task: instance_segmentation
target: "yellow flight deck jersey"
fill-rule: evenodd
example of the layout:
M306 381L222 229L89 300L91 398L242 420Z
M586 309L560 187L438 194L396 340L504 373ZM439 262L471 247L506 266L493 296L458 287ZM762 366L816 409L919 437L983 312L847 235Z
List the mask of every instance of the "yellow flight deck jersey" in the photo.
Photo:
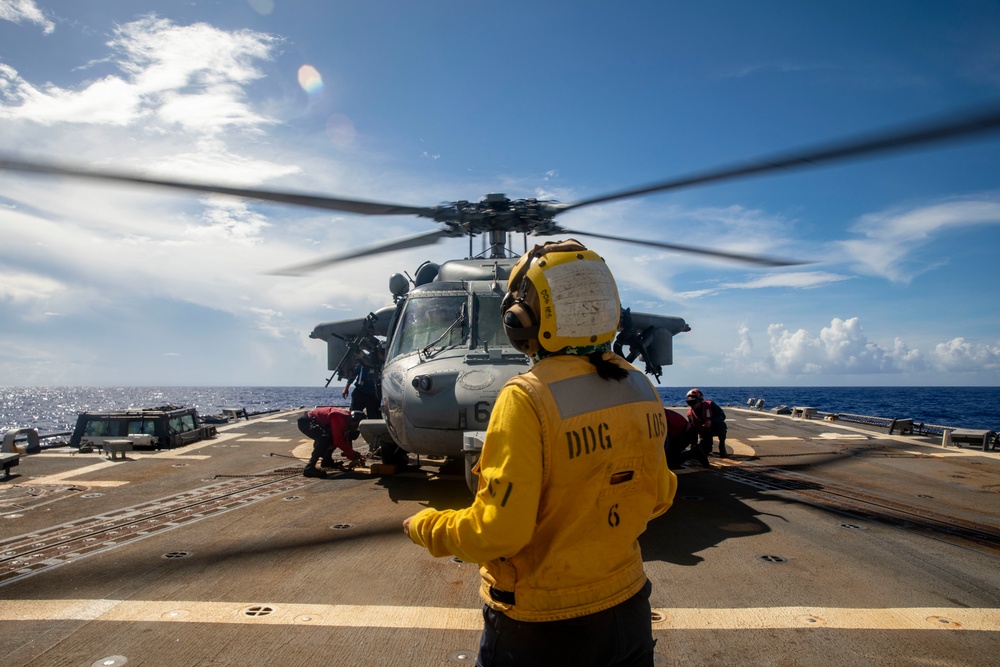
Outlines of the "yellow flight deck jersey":
M649 380L619 356L609 352L604 355L630 372L623 381L601 379L587 357L562 355L542 359L527 372L510 380L502 389L492 413L480 459L478 492L471 507L460 510L425 510L414 516L409 525L411 539L437 556L453 555L464 561L481 563L481 596L486 604L518 621L552 621L586 615L615 606L638 592L646 582L638 540L648 521L668 510L676 490L676 477L667 467L663 445L666 431L662 402Z

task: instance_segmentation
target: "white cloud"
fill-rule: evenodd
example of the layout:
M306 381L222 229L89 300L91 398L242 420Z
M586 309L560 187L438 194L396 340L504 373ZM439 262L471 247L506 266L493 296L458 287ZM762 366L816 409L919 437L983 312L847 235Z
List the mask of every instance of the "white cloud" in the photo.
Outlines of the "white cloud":
M850 279L850 276L821 271L807 272L796 272L792 271L785 273L770 273L754 278L750 278L737 282L725 282L715 287L680 292L677 296L687 299L693 299L716 294L726 290L741 289L761 289L776 288L807 289L816 288Z
M721 287L731 289L748 289L779 288L783 287L805 289L814 288L849 279L849 276L817 271L818 272L794 272L769 274L742 282L725 283Z
M64 89L48 83L42 90L24 80L13 67L0 63L0 98L7 103L0 105L0 119L12 120L25 119L45 125L61 122L85 123L123 126L141 120L144 114L140 106L141 99L137 91L128 82L116 77L108 77L90 83L86 88L76 91Z
M691 208L639 200L625 200L569 212L559 223L570 229L641 240L645 239L713 250L759 256L783 256L788 245L790 220L741 206L701 207ZM765 280L773 280L773 286L782 286L778 273L721 285L713 284L737 273L747 274L747 264L650 246L642 248L636 245L589 238L580 234L580 241L600 252L612 268L620 289L631 289L641 293L639 300L653 307L715 293L730 287L749 287L754 280L761 280L760 287L768 286ZM672 284L674 275L692 269L712 277L712 284L692 290L676 291ZM535 192L537 197L573 202L577 193L559 189ZM817 274L811 279L814 285L838 279L834 274ZM808 286L805 279L789 277L785 286Z
M191 227L185 231L185 237L202 241L211 240L249 244L256 244L262 241L261 233L269 224L264 216L251 210L245 201L220 196L205 198L206 209L200 217L205 224Z
M37 6L33 0L0 0L0 20L5 20L17 23L24 21L37 24L41 26L46 34L52 33L55 29L55 24L46 18L43 13Z
M888 346L868 339L857 316L847 319L833 318L829 326L823 327L817 336L804 329L792 331L782 324L772 324L768 326L769 347L765 358L755 354L749 326L743 322L737 329L738 345L725 356L731 369L740 372L805 376L867 375L879 373L980 373L1000 370L1000 341L993 343L972 342L960 337L935 345L928 353L912 348L898 336Z
M48 277L27 273L0 272L0 300L8 300L16 302L43 301L64 290L65 286L61 283Z
M738 345L731 351L723 355L726 362L726 368L720 369L721 372L727 372L734 371L747 374L766 375L773 371L766 362L755 358L754 354L755 350L750 327L744 322L737 327Z
M123 76L113 75L89 82L77 89L68 89L49 84L38 87L23 79L13 67L0 63L0 118L28 120L45 125L68 123L124 126L139 123L165 129L182 129L212 135L230 127L255 128L274 121L255 112L247 101L244 86L261 77L262 73L253 63L271 58L278 39L270 35L245 30L229 32L204 24L178 26L165 19L149 16L116 28L114 37L108 44Z
M858 317L845 320L835 318L815 336L803 329L791 332L782 324L772 324L767 328L770 340L769 363L777 372L790 375L890 373L921 369L922 364L921 355L915 350L910 350L898 337L890 349L869 340L863 331Z
M936 237L953 229L975 225L1000 223L1000 202L992 198L980 198L949 201L904 211L888 211L866 215L854 226L854 231L863 233L864 239L842 241L840 244L863 272L898 282L907 282L919 273L933 266L933 262L924 261L911 263L907 261L916 250L929 243Z
M942 372L974 372L1000 369L1000 341L994 344L970 343L962 337L957 337L947 342L937 344L933 350L928 356L933 367Z

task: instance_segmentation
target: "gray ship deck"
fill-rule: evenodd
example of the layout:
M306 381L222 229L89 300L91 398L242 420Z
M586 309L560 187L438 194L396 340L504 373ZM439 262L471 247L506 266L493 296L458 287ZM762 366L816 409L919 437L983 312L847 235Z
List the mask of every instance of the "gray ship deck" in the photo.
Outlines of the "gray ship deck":
M429 461L417 472L382 478L355 471L323 480L302 478L300 457L309 449L286 413L223 427L217 439L169 451L129 453L128 461L55 450L25 457L0 487L0 663L7 666L370 665L431 666L474 663L481 623L476 565L431 557L401 534L401 520L425 506L462 507L470 499L460 475L443 475ZM1000 454L967 448L943 448L935 438L895 435L856 425L797 419L729 408L731 458L682 471L675 507L651 524L641 541L652 588L658 665L1000 665Z

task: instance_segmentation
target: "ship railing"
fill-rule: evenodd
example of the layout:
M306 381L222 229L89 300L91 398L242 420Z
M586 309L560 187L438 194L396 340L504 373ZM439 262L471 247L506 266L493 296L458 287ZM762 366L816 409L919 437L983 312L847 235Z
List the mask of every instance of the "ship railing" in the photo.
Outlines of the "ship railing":
M912 433L921 435L940 436L947 430L954 430L955 427L918 422L909 418L904 419L898 418L887 418L846 413L818 413L822 415L830 414L834 419L889 429L905 421L908 428L912 425Z

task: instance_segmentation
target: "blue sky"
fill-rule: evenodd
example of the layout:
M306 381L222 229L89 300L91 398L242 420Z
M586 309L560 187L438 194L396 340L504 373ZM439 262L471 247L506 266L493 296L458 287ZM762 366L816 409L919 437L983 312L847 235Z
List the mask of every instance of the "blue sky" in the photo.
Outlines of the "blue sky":
M0 0L0 152L249 187L281 188L421 206L497 193L570 202L679 175L1000 101L1000 5L994 2L691 2L286 1ZM663 385L1000 385L1000 135L990 138L579 209L559 219L568 228L809 260L806 266L763 269L594 239L582 239L609 260L625 304L638 311L680 315L693 329L675 338L675 362L662 376ZM327 375L324 345L307 337L316 323L355 317L390 303L388 275L465 254L464 239L349 263L302 278L267 276L266 271L434 228L426 219L358 217L225 199L0 173L0 385L320 385Z

